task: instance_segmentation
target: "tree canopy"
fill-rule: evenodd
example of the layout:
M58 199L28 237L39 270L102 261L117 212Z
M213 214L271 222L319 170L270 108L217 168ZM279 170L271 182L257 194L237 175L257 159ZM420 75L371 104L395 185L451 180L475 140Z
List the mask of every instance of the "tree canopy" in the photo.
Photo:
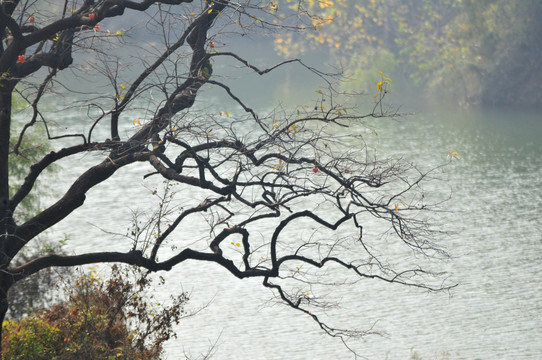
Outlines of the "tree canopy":
M318 282L321 268L337 268L336 275L403 285L435 292L454 286L442 282L441 274L423 266L415 256L446 257L446 253L436 240L443 234L430 220L440 200L423 185L434 176L404 159L380 158L366 145L363 118L391 116L383 105L390 79L381 77L373 111L364 114L349 105L347 95L337 91L336 77L313 68L294 57L264 68L251 59L240 55L233 46L223 46L230 37L246 43L254 32L305 31L311 8L281 9L276 2L164 0L44 1L13 1L1 2L0 93L0 319L6 315L8 290L17 282L50 267L66 267L98 263L126 263L154 272L167 271L189 260L214 263L238 278L260 278L262 285L273 290L280 300L314 320L328 335L343 338L365 335L364 329L347 329L322 321L319 311L327 306L320 295L298 290L308 283ZM115 177L125 177L125 183L161 178L167 182L166 189L158 194L161 203L151 211L144 226L135 225L114 251L102 251L97 242L94 251L71 254L46 254L14 265L22 250L86 203L87 192ZM310 100L295 107L253 108L249 98L241 99L229 76L233 68L264 78L289 65L319 80L323 86L306 94ZM93 164L81 170L75 167L59 168L58 177L73 178L70 185L41 209L35 208L27 218L16 217L23 201L36 191L37 180L54 164L81 156L89 158ZM33 127L45 129L41 138L52 150L27 166L24 181L11 186L14 165L24 156L24 141ZM26 101L29 110L21 115L24 125L15 133L12 100L15 91ZM93 245L98 240L86 238L83 223L71 236ZM216 95L207 88L218 90L230 109L218 109ZM257 78L250 88L252 92L266 92ZM118 18L134 26L120 29ZM142 201L158 193L138 193ZM138 178L120 171L133 168ZM112 211L113 203L95 211Z
M376 69L403 76L405 80L419 86L419 92L426 97L443 102L453 100L462 105L538 105L542 103L539 78L542 70L539 62L532 60L540 57L542 47L537 39L542 21L542 4L537 0L518 1L496 0L471 1L457 0L422 1L380 0L376 1L324 0L300 2L293 0L282 0L283 5L296 10L306 11L312 14L312 31L301 34L290 33L277 36L276 43L277 50L286 56L295 55L305 51L325 48L333 62L342 61L352 79L350 86L372 91Z

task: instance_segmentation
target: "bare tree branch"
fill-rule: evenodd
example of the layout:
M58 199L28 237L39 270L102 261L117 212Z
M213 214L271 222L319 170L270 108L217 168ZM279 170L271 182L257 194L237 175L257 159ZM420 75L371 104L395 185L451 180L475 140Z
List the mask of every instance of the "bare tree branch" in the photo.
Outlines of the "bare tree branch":
M383 93L370 114L343 104L348 98L335 87L337 75L320 71L295 58L265 68L234 51L234 45L222 52L215 48L228 34L237 33L241 39L252 30L301 31L307 27L293 24L296 17L311 19L302 7L297 14L289 8L284 17L266 2L218 0L194 3L190 0L136 1L121 0L87 1L70 10L68 2L46 9L13 1L0 3L0 32L2 39L0 56L0 318L6 315L6 292L15 283L46 268L113 262L135 265L151 271L167 271L188 260L216 263L238 278L258 277L285 304L310 316L324 332L343 341L375 332L371 329L346 329L335 327L312 312L313 307L326 309L333 304L320 297L312 297L298 288L289 291L290 282L303 286L354 283L366 279L431 291L447 291L455 286L441 280L446 275L417 263L416 254L428 258L446 257L446 251L436 242L443 234L430 220L438 201L429 202L423 185L432 179L432 171L422 171L405 159L380 159L367 145L363 122L367 117L386 117ZM140 171L144 163L152 172L142 171L138 181L159 177L188 196L183 197L171 189L147 215L134 214L133 234L127 234L133 245L109 251L42 256L15 267L12 262L22 249L85 204L87 193L101 183L123 176L122 167ZM307 104L278 106L272 111L255 107L227 77L217 78L214 70L231 61L248 73L270 76L291 65L324 83ZM77 177L62 194L49 194L55 199L43 211L32 209L33 216L22 221L14 217L49 168L87 153L93 153L88 165L76 175L69 167L59 170ZM25 140L42 122L46 132L40 138L53 149L28 168L23 181L12 181L9 164L23 156ZM113 18L123 19L128 9L149 22L132 26L134 34L105 32L101 27ZM208 97L207 87L217 88L233 111L218 113L213 97ZM383 238L407 254L404 259L391 264ZM22 97L31 107L29 114L16 115L12 105L13 94ZM26 19L31 10L44 17L31 25L14 19ZM323 273L329 268L338 269L334 281L325 281ZM22 122L18 134L13 135L14 121ZM106 229L105 237L118 236L120 232ZM148 216L140 229L137 216ZM137 201L145 201L146 193L137 194ZM258 81L249 91L261 91ZM376 229L367 235L364 228ZM68 120L67 112L78 120ZM134 126L125 126L127 118Z

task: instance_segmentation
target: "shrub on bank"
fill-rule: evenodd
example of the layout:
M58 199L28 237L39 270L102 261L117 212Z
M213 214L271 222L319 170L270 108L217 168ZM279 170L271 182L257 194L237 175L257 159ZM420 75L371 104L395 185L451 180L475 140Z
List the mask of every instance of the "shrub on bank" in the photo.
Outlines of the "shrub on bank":
M7 360L16 359L55 359L59 360L79 358L92 359L140 359L144 360L159 359L163 349L163 343L176 334L171 327L178 323L183 313L183 307L188 299L185 294L175 297L169 307L150 306L153 296L143 295L150 282L147 275L139 273L135 281L131 281L127 278L134 271L113 266L111 277L106 282L99 279L95 273L81 276L73 288L67 290L67 300L44 310L37 311L17 322L13 320L4 321L2 337L3 359Z

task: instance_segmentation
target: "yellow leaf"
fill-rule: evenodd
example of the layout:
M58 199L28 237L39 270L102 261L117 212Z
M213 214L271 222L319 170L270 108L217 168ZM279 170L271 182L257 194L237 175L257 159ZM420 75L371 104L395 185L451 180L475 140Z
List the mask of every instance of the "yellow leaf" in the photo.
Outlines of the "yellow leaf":
M230 116L229 113L229 112L226 111L225 113L228 118Z
M239 243L234 244L238 247L242 246L239 244L241 243Z
M321 0L319 4L320 8L322 8L322 9L327 7L335 5L333 3L333 1L327 0Z
M136 123L141 126L142 125L139 119L138 120L137 118Z
M320 94L323 94L322 90L317 90L316 92Z
M453 152L449 154L447 154L447 158L453 157L454 158L459 160L459 156L458 152L454 152L456 151Z
M279 160L279 161L278 165L274 166L273 169L274 170L282 170L283 166L284 168L284 164L283 160Z
M211 14L213 10L214 9L209 9L208 14Z
M395 211L399 211L398 205L396 203L395 206Z
M123 84L120 84L120 88L123 90L126 88Z
M382 87L383 81L379 81L377 84L377 90L380 92L382 92Z

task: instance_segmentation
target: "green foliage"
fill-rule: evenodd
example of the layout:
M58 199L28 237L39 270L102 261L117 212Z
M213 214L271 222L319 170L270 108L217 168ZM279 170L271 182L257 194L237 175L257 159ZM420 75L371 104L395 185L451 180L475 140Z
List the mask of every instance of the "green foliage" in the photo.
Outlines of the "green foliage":
M12 108L15 115L12 118L12 126L10 134L10 152L8 160L9 166L10 196L14 193L23 182L31 166L40 160L50 149L46 134L43 128L38 126L31 126L25 133L15 153L15 148L19 140L19 135L23 127L23 119L29 115L28 109L28 105L21 96L15 92L12 99ZM22 221L34 215L39 209L39 201L38 192L45 192L49 189L43 182L37 181L33 191L21 203L15 216L16 220ZM46 173L51 173L55 170L55 166L46 168Z
M392 52L384 48L372 47L366 49L365 53L360 53L352 56L348 65L349 72L343 82L343 87L349 91L359 91L366 92L370 94L374 92L375 86L381 79L380 71L388 74L392 74L396 68L398 64L397 60Z
M347 0L320 1L314 0L299 1L283 0L288 6L302 6L306 11L313 25L303 36L293 37L279 35L275 43L278 52L288 56L312 49L325 50L335 59L348 65L347 72L360 80L357 88L366 89L367 74L378 74L377 69L393 75L390 69L396 67L404 74L408 74L412 83L419 86L428 98L454 100L463 104L481 103L486 104L542 104L542 86L538 80L542 74L542 65L532 59L539 59L542 54L542 44L537 38L542 30L542 2L535 0L516 1L500 0L374 0L363 2ZM357 87L348 82L350 90Z
M530 1L512 2L504 0L464 1L455 0L427 5L422 15L429 26L422 26L407 14L400 19L404 25L402 35L397 40L409 72L414 81L425 84L427 91L440 98L455 99L462 103L507 104L522 103L534 98L524 93L518 96L522 89L537 87L533 72L539 72L542 68L533 65L529 58L539 58L542 47L532 35L538 33L537 25L542 16L542 3ZM527 81L518 82L521 77Z
M43 319L39 318L29 318L20 323L10 320L3 322L3 331L9 335L4 338L3 348L8 350L4 354L4 359L50 359L49 354L56 354L62 350L58 346L62 344L61 331L56 327L51 325Z
M102 281L95 272L81 277L74 286L67 289L67 300L46 310L39 311L19 321L9 320L3 323L2 348L5 360L18 359L72 359L76 358L93 359L159 359L162 352L163 343L176 334L172 330L173 325L178 323L184 311L183 307L188 299L185 294L175 297L169 307L150 305L153 300L152 295L144 294L151 281L146 275L131 269L113 266L111 277L106 281ZM135 280L127 279L135 276Z

